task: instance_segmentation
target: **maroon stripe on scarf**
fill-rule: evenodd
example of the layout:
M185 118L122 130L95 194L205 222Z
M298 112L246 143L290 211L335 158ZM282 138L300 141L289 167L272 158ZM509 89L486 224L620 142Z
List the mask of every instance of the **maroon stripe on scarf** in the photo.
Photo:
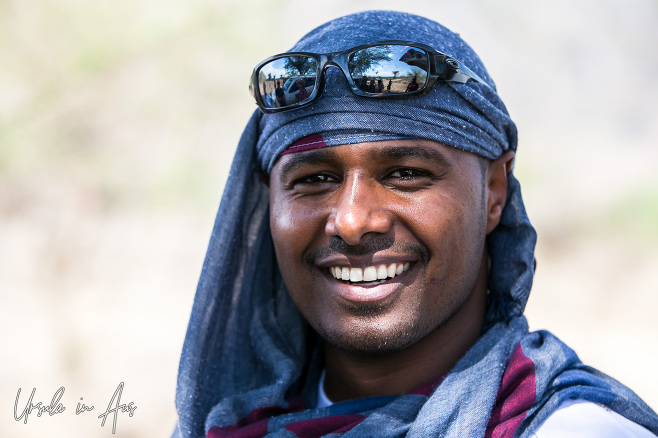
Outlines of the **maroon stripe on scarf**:
M322 148L327 146L321 134L317 133L316 134L312 134L296 141L289 146L283 151L279 155L285 155L291 153L299 152L308 150Z
M222 428L215 426L210 428L207 434L207 438L261 438L265 436L267 432L268 424L269 419L264 419L248 425L240 425L238 424Z
M223 427L212 426L207 433L207 438L263 438L267 433L269 419L280 415L302 411L307 408L301 398L293 398L289 400L287 407L275 406L270 406L257 409L251 412L243 419L234 425Z
M503 376L485 434L485 438L498 438L511 437L525 418L528 410L534 404L536 397L535 367L532 360L525 356L519 343L515 348Z
M331 433L343 433L351 429L364 420L366 416L359 414L351 414L347 415L337 415L333 416L316 418L292 423L282 427L295 434L300 438L318 438Z
M314 438L323 436L330 433L334 434L338 434L347 432L367 418L366 416L359 414L351 414L349 415L338 415L327 417L316 418L288 424L284 428L296 434L298 438ZM415 394L428 396L432 393L445 377L445 374L430 381L410 392L410 394Z

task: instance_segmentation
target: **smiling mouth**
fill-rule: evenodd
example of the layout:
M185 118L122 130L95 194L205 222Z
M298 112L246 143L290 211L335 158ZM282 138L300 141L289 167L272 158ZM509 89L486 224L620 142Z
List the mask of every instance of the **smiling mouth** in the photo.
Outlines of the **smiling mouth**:
M395 263L370 266L362 268L334 266L329 268L330 273L335 279L349 284L353 284L361 286L374 286L385 282L399 275L408 270L410 266L410 262L403 262L401 263Z

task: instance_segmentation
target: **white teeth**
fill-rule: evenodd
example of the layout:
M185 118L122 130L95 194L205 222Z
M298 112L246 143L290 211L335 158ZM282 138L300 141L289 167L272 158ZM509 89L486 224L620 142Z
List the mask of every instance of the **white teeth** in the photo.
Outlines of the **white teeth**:
M329 271L334 278L341 280L353 282L370 282L378 280L384 280L388 278L392 278L408 270L410 266L409 262L404 263L393 263L389 265L385 265L369 266L365 268L352 268L335 266L329 268Z
M363 281L373 281L377 279L377 268L373 266L368 266L370 267L365 268L363 272Z
M385 279L388 277L387 270L385 265L380 265L378 269L377 270L377 279Z
M341 271L341 279L344 280L349 280L350 278L350 269L345 267L343 267Z
M352 282L358 282L363 281L363 270L359 268L351 268L350 272L350 276L349 280Z

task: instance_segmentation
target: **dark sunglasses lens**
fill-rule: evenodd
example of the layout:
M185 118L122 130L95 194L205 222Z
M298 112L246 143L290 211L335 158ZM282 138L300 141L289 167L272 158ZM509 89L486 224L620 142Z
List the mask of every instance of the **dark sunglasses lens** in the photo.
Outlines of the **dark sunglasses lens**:
M316 84L317 62L314 58L303 56L291 56L278 58L262 66L258 72L258 91L264 104L268 108L281 108L290 106L308 99L312 94Z
M402 45L379 45L360 50L352 54L348 63L351 77L357 86L364 92L374 94L402 94L412 92L423 88L427 83L429 64L429 55L425 50L414 47Z

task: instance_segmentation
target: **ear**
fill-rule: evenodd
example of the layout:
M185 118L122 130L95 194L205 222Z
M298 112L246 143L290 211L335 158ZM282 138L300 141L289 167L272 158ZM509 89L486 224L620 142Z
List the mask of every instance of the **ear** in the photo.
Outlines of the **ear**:
M501 155L498 159L490 162L486 174L487 191L488 195L487 200L487 226L486 231L487 235L493 231L499 223L502 212L506 204L507 198L507 189L508 185L507 176L511 171L515 156L515 152L510 150Z

